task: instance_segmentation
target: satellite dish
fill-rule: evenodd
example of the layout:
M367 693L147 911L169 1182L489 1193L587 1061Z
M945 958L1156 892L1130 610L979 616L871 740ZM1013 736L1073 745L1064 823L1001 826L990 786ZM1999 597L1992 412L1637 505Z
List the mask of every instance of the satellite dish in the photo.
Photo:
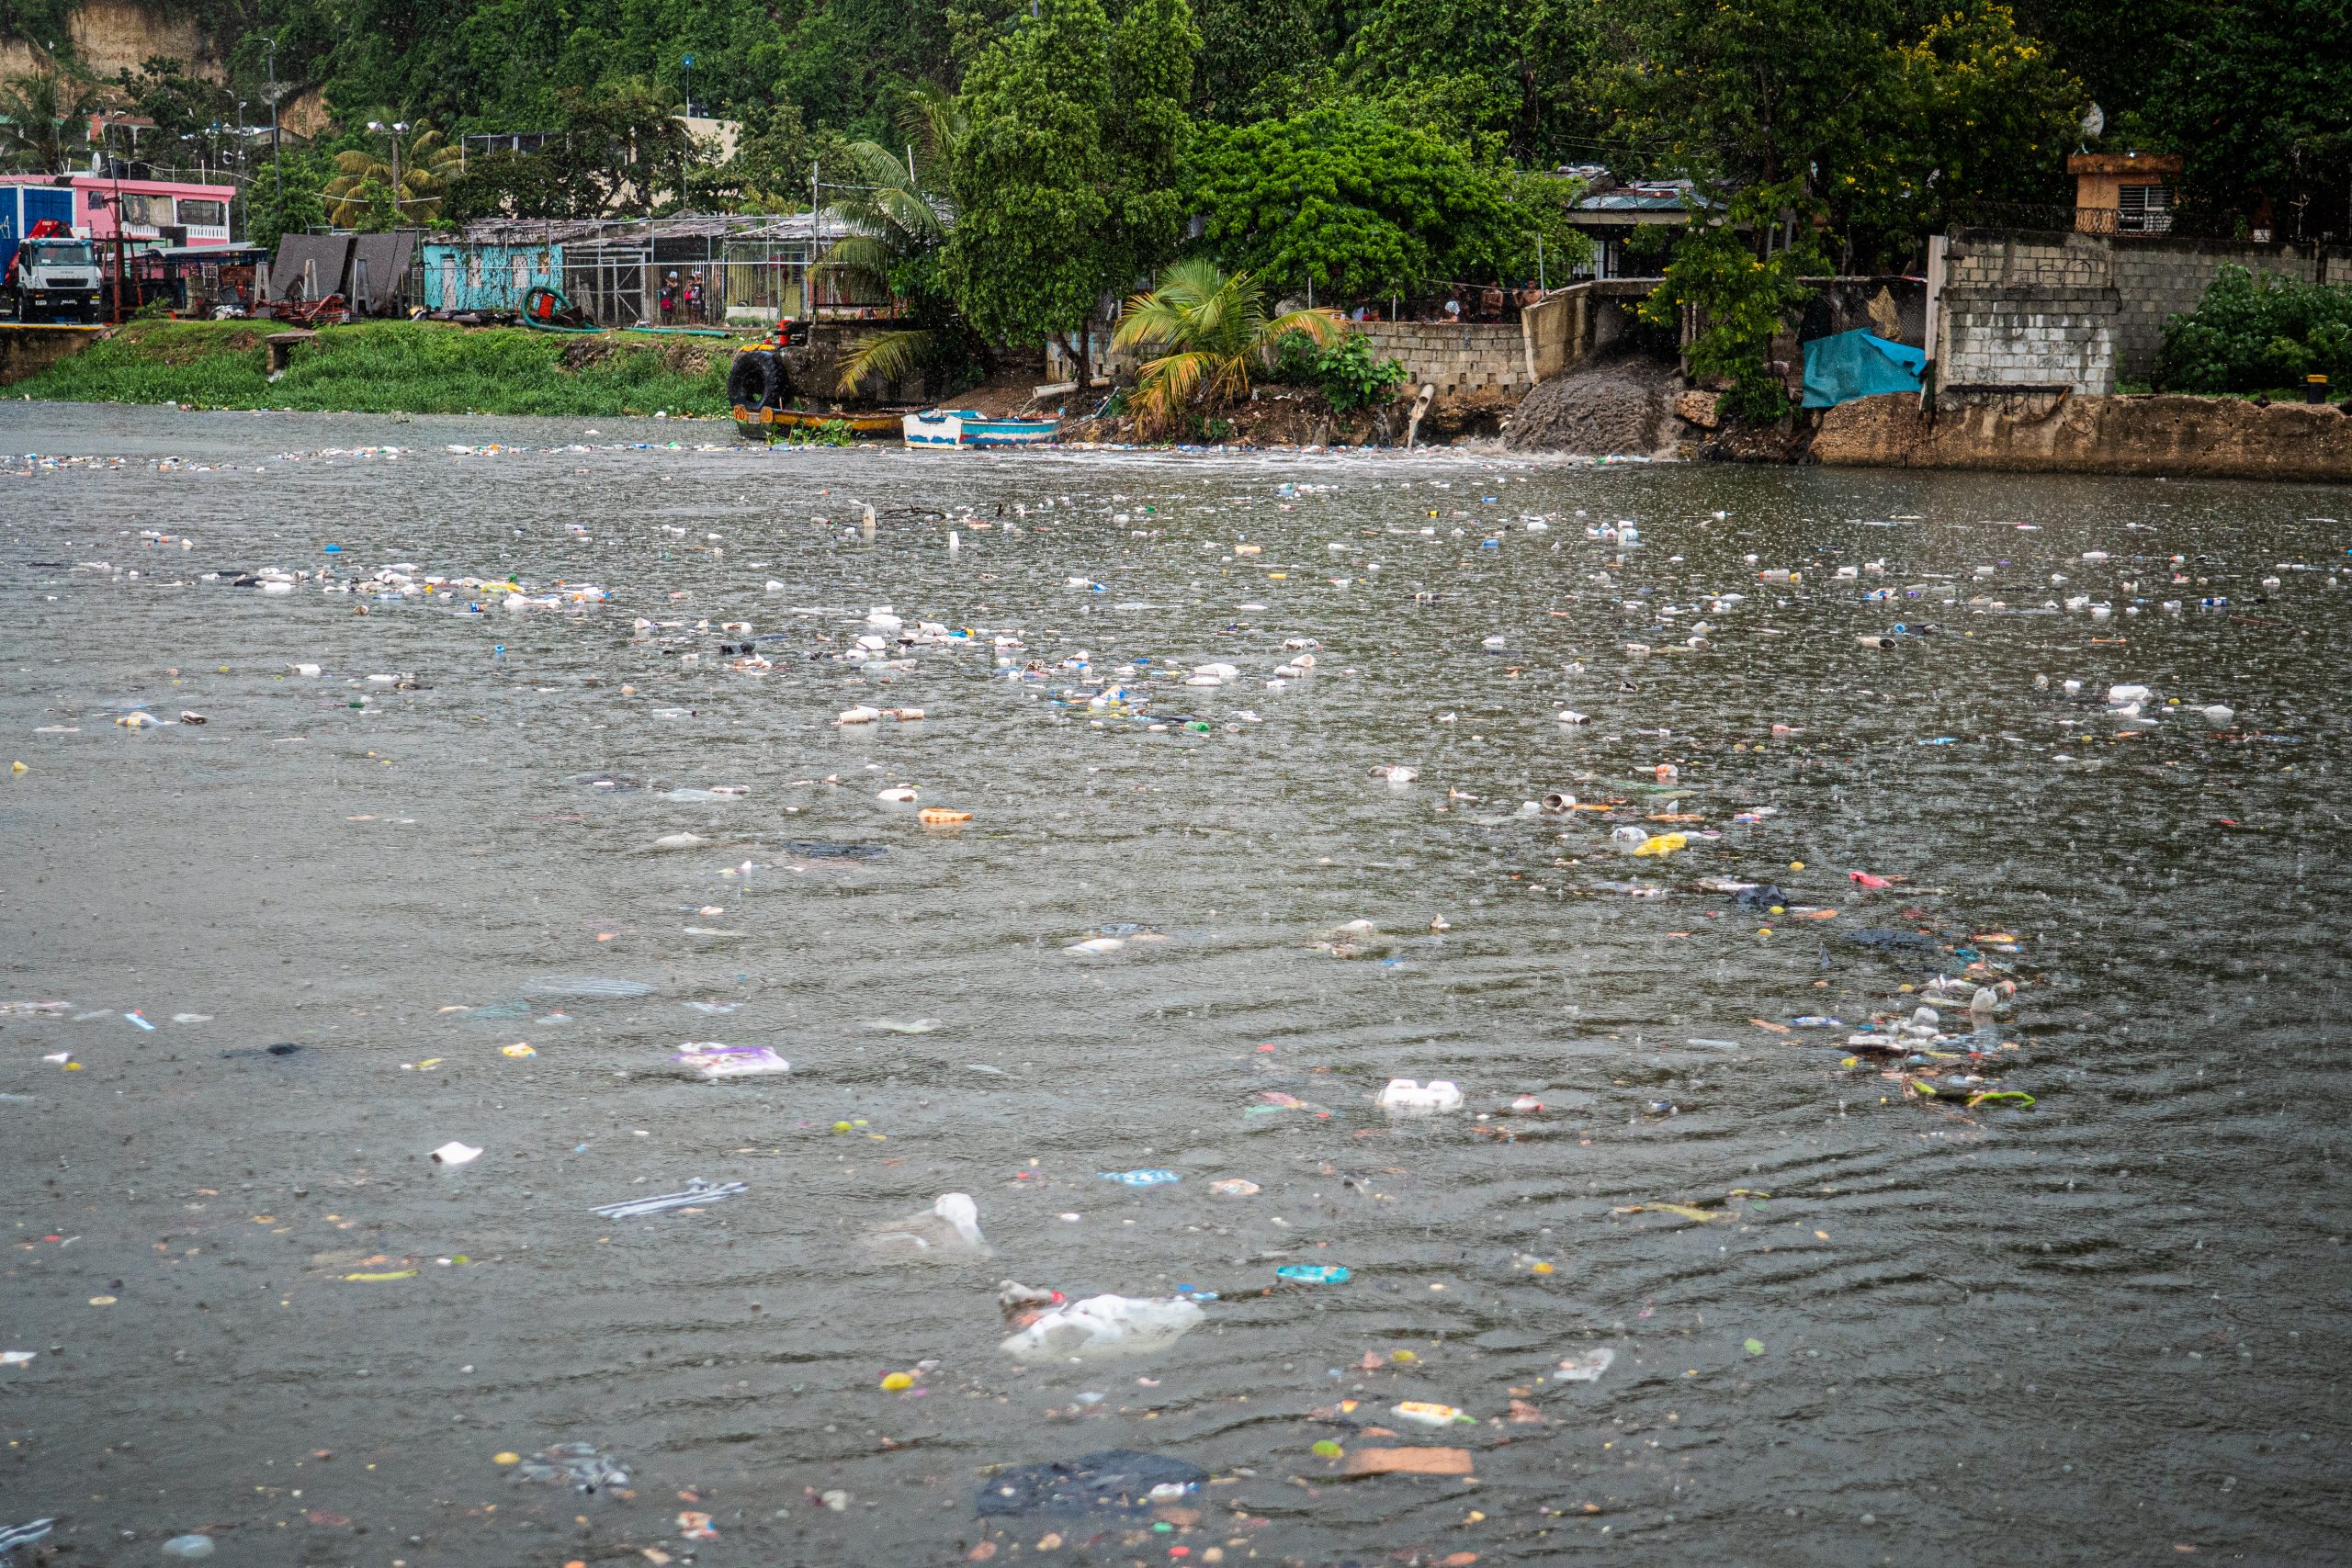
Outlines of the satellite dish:
M2094 101L2079 122L2085 140L2095 139L2101 135L2106 126L2106 118L2103 108Z

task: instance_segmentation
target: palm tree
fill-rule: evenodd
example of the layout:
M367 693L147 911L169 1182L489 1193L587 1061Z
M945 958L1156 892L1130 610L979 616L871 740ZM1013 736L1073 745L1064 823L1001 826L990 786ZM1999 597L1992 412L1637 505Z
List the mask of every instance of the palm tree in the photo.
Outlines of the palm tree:
M368 151L349 151L335 156L336 175L321 191L329 221L339 228L362 228L379 223L390 228L404 223L428 223L437 216L447 195L448 184L462 165L461 151L427 126L420 126L404 148L397 150L398 171Z
M1153 430L1171 422L1200 393L1212 407L1227 403L1250 391L1252 369L1270 364L1274 344L1292 333L1302 333L1320 345L1333 344L1345 334L1340 317L1329 310L1307 309L1268 319L1262 283L1246 271L1228 275L1204 257L1175 262L1163 270L1153 290L1132 297L1124 308L1114 332L1114 344L1162 351L1140 367L1134 403L1141 429Z
M10 76L0 86L0 154L10 164L29 172L51 175L62 174L84 138L77 124L100 106L96 85L53 69Z
M912 164L872 141L860 141L846 148L860 185L844 189L832 207L851 231L828 248L821 265L878 297L912 299L919 321L930 318L930 324L876 333L858 340L842 362L837 386L846 395L871 382L890 383L908 378L936 355L944 329L942 301L926 299L932 265L954 221L953 201L921 180ZM914 111L922 137L936 149L938 137L954 134L953 103L927 102Z

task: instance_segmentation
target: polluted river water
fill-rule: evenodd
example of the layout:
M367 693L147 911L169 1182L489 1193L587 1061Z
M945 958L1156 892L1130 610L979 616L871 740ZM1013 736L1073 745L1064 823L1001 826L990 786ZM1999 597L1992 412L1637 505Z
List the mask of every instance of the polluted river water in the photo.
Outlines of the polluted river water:
M704 423L353 418L11 405L0 413L0 765L10 931L0 949L0 1532L47 1519L14 1562L335 1564L1488 1563L1604 1556L1697 1564L2344 1560L2347 1427L2346 720L2352 491L2287 486L1579 463L1491 454L956 454L741 448Z

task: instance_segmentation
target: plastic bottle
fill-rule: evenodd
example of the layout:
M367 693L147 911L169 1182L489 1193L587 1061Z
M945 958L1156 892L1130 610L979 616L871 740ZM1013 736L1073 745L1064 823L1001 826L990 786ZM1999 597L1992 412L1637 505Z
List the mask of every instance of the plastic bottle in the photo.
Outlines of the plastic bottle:
M1102 1294L1046 1311L1020 1333L1003 1341L1000 1348L1020 1361L1106 1357L1147 1351L1170 1343L1204 1320L1203 1309L1192 1300L1141 1299Z

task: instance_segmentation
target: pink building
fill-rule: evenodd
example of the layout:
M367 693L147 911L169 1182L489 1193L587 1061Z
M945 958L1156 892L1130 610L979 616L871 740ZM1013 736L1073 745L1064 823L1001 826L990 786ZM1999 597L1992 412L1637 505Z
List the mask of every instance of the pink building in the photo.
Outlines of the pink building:
M0 186L36 186L72 190L74 230L92 239L123 238L162 245L209 246L229 244L234 187L173 180L114 178L100 175L79 174L69 176L0 175Z

